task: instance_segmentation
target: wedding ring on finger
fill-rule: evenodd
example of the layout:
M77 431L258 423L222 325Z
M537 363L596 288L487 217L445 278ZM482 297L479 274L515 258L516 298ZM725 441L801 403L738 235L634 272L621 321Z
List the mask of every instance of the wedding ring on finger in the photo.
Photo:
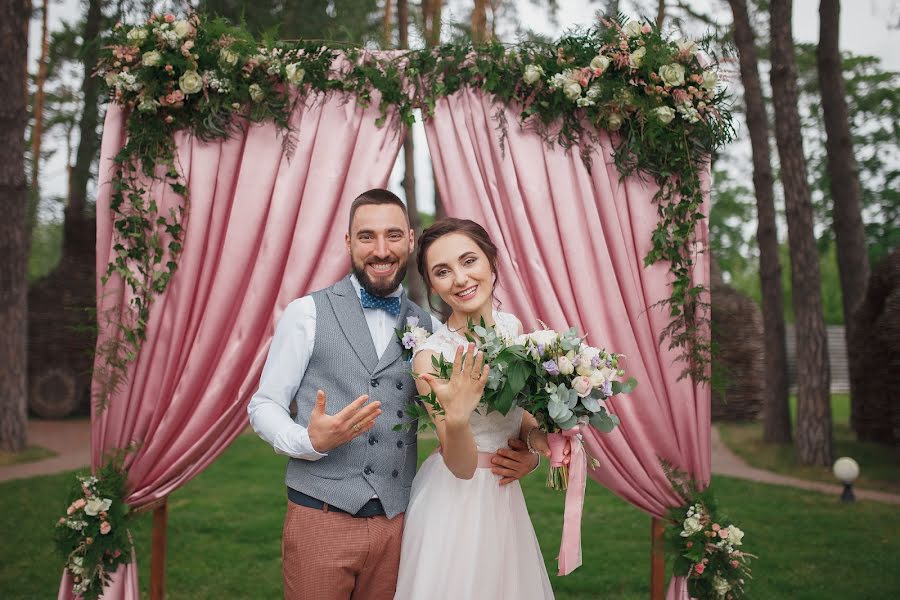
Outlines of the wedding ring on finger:
M358 423L356 423L352 428L354 432L359 432L361 428L360 424Z

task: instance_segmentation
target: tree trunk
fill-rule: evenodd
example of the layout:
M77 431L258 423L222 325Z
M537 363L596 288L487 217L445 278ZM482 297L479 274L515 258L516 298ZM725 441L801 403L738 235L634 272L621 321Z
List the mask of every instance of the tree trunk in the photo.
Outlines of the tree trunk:
M421 233L422 229L420 216L418 211L415 184L414 143L411 128L407 128L404 137L403 149L404 159L404 176L402 185L405 193L411 228L415 230L417 236ZM419 305L427 305L427 292L425 284L418 275L416 255L412 252L408 265L408 292L411 299ZM408 49L409 17L408 0L398 0L397 12L398 18L399 45L401 49Z
M773 182L770 152L768 122L758 68L755 38L745 0L728 0L733 13L735 43L739 52L748 131L750 136L753 161L753 179L758 215L757 241L760 253L760 272L766 369L766 387L763 417L763 440L770 443L789 443L791 439L786 341L785 336L784 307Z
M393 0L385 0L385 3L383 17L383 48L387 50L393 47L393 15L392 11L393 5Z
M661 29L664 23L666 15L666 5L665 0L658 0L656 23L657 28Z
M46 78L49 47L48 38L48 0L43 0L42 4L41 55L39 61L38 70L35 84L36 88L33 113L34 123L32 131L31 147L32 155L31 184L31 190L38 190L38 184L41 146L43 129L43 112L45 96L44 89Z
M102 0L89 0L83 39L87 41L82 49L83 79L82 86L83 110L79 128L80 135L75 164L71 174L69 196L65 212L63 251L63 256L77 254L83 249L85 228L93 230L91 219L86 214L88 184L90 180L92 163L99 149L99 138L97 131L99 116L98 102L100 90L98 80L91 75L98 59L99 41L102 19Z
M443 0L423 0L422 4L423 26L423 35L426 48L431 48L438 45L440 41L441 22L442 4Z
M855 418L858 414L857 391L860 387L865 367L861 362L862 354L860 344L866 344L857 333L855 314L865 296L870 273L861 208L861 192L856 160L854 154L847 107L839 46L840 0L820 0L820 38L817 50L817 67L826 135L827 169L833 205L833 219L842 296L851 394L851 424L855 425Z
M832 460L832 435L829 384L830 377L825 329L821 303L821 285L817 251L813 228L813 216L797 101L796 67L792 35L792 0L771 0L770 7L771 48L771 77L777 146L779 153L788 229L797 342L798 417L795 439L800 463L829 466Z
M487 0L475 0L473 11L471 17L471 35L473 43L477 45L487 42L487 25L486 4Z
M26 328L27 320L26 243L25 215L26 193L24 165L26 113L27 39L23 34L29 17L29 3L25 0L0 0L4 19L0 20L0 46L4 64L0 71L0 136L0 209L4 217L0 220L0 329L3 333L0 337L0 451L18 452L26 448L27 436L26 388L27 380Z

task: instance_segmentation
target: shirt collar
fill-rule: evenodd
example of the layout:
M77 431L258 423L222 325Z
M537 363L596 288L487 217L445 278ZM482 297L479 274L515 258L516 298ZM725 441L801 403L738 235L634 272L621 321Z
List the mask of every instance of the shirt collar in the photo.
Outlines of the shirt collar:
M351 283L355 290L358 297L361 297L361 291L362 287L357 278L355 274L351 274L350 279ZM393 292L384 297L400 297L403 292L403 287L401 283Z

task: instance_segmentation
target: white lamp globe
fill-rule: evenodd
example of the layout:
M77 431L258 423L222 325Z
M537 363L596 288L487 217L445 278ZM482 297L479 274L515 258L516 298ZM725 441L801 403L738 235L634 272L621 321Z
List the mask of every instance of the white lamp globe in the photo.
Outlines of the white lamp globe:
M849 457L841 457L836 460L833 466L833 474L837 479L846 484L850 484L855 481L859 474L859 465L855 460Z

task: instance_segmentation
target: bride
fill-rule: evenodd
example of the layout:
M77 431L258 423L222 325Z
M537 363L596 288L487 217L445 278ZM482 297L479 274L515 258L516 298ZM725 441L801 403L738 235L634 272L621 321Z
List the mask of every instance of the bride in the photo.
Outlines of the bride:
M433 416L441 448L423 463L412 484L411 495L405 518L396 600L429 598L466 599L544 599L553 597L548 575L518 480L504 486L490 470L490 457L511 438L518 437L534 452L550 455L545 434L536 428L536 420L521 408L515 408L506 415L478 410L488 371L481 354L466 339L468 321L496 326L501 336L514 337L521 333L521 324L514 315L493 310L493 293L497 278L497 250L484 229L471 220L443 219L426 230L418 241L418 270L432 292L437 293L452 310L445 324L416 349L412 370L421 375L417 381L418 391L423 394L433 390L445 414ZM450 380L438 379L432 368L432 357L440 354L455 365Z

